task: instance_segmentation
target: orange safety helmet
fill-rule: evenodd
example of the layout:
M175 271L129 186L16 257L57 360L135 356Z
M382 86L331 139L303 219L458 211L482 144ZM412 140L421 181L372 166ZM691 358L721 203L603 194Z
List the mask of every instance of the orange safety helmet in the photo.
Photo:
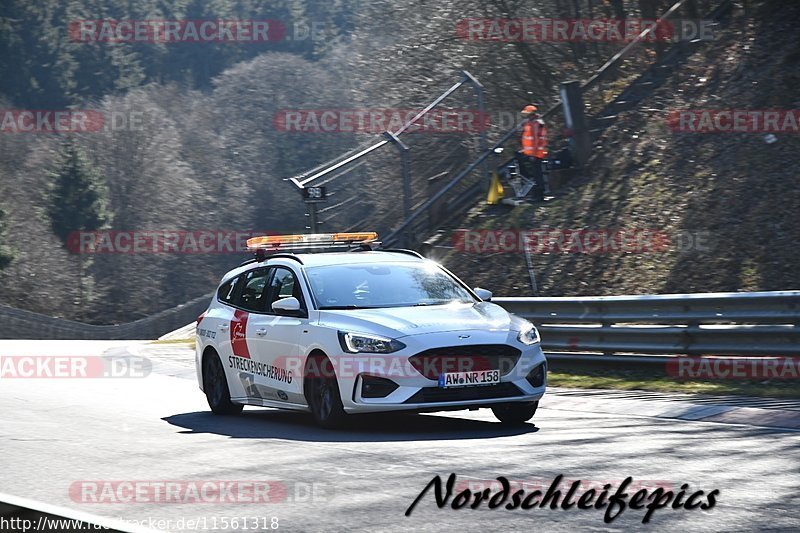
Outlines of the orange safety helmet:
M524 107L521 113L523 116L527 116L532 114L536 112L538 108L536 106L531 104Z

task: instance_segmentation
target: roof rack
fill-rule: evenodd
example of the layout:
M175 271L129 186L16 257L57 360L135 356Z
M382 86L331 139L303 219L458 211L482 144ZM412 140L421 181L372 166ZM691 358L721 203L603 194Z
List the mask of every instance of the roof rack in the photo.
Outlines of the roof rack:
M255 262L261 262L267 259L282 258L291 259L298 262L298 263L303 264L302 260L296 255L292 253L279 253L269 254L262 250L256 250L255 255Z
M425 258L420 253L413 250L408 249L392 248L386 248L382 249L377 250L379 251L385 252L400 253L410 255L423 259Z

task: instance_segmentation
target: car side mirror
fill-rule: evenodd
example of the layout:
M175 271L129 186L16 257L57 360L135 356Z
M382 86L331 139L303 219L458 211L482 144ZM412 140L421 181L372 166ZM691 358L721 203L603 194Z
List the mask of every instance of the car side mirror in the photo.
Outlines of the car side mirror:
M273 302L272 307L273 312L279 315L290 316L298 316L301 311L301 307L297 298L293 297L287 297Z
M491 301L492 297L492 292L488 290L476 287L473 290L475 293L481 300L486 301Z

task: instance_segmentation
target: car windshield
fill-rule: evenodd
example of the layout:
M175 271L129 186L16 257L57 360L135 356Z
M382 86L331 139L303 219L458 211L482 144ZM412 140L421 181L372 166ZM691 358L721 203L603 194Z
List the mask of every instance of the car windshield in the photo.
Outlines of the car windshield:
M354 309L441 305L455 302L468 303L476 302L471 294L438 266L430 263L394 263L366 264L362 263L311 267L306 269L311 289L320 309Z

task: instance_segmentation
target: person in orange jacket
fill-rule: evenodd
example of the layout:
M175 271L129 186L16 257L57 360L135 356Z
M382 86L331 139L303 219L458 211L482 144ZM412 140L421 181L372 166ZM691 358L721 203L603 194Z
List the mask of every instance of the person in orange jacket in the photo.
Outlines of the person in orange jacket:
M543 176L543 161L547 156L547 127L537 112L537 106L528 104L521 112L522 116L527 119L524 125L521 140L521 150L518 152L521 172L527 177L535 182L533 189L534 199L540 201L544 200L545 186Z

